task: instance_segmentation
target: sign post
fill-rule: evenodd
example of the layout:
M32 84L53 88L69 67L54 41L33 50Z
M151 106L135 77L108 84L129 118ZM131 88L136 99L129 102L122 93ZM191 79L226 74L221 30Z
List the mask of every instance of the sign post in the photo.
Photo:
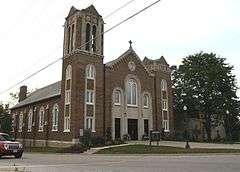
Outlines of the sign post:
M150 147L152 143L152 142L156 141L158 146L159 146L160 136L160 131L156 130L151 130L150 133L150 137L149 142L150 140Z

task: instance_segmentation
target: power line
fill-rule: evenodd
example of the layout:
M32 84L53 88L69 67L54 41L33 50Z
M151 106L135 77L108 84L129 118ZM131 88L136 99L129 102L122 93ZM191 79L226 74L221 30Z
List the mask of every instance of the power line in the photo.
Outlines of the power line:
M99 35L99 37L103 34L105 34L110 31L114 29L124 23L141 13L151 7L160 2L162 0L158 0L154 2L137 12L125 19L113 26L107 30L103 32ZM55 60L39 70L28 76L22 80L23 81L18 82L10 87L1 92L0 91L0 95L1 95L15 87L20 84L36 75L42 71L56 63L62 59L64 59L64 57L60 58L59 58ZM78 48L81 48L85 46L87 44L93 41L92 40L91 38L90 40Z
M129 1L121 6L122 7L117 8L117 9L110 13L106 16L103 18L106 19L117 12L130 4L136 0L131 0Z
M16 75L18 75L18 76L25 73L25 72L29 71L29 69L34 67L38 64L39 64L40 59L41 61L47 58L48 58L48 56L54 53L61 48L60 46L58 47L47 56L43 57L45 58L40 58L36 60L33 64L25 69ZM111 16L122 9L130 4L136 0L131 0L121 6L115 10L111 12L106 16L103 18L105 19Z

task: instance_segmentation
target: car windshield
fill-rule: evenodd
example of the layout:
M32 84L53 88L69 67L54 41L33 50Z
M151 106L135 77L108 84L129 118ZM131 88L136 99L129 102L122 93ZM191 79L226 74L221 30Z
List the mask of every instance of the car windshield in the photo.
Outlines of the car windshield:
M1 134L0 137L0 141L6 141L6 140Z
M12 141L11 137L9 135L3 134L1 135L0 136L0 140L2 141ZM1 137L4 137L2 138L6 140L2 140L1 139Z

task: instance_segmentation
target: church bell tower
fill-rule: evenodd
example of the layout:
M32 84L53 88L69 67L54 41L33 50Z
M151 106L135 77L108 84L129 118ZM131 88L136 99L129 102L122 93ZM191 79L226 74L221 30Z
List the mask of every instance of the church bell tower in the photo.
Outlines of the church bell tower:
M79 10L74 7L71 7L70 11L66 19L64 26L64 56L70 54L74 51L77 50L86 51L94 54L103 55L103 40L104 22L101 15L99 15L99 14L93 5L92 5L85 9Z

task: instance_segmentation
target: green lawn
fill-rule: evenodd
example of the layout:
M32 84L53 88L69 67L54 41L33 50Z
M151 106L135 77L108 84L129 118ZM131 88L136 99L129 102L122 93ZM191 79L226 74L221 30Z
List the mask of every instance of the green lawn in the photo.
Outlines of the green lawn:
M111 148L104 149L97 152L96 154L172 154L197 153L240 153L240 149L212 149L196 148L188 150L187 150L183 148L174 147L166 146L158 146L140 145L126 145L128 146L123 146Z
M62 148L48 147L30 147L32 148L28 147L24 149L24 152L33 153L57 153L62 150Z

